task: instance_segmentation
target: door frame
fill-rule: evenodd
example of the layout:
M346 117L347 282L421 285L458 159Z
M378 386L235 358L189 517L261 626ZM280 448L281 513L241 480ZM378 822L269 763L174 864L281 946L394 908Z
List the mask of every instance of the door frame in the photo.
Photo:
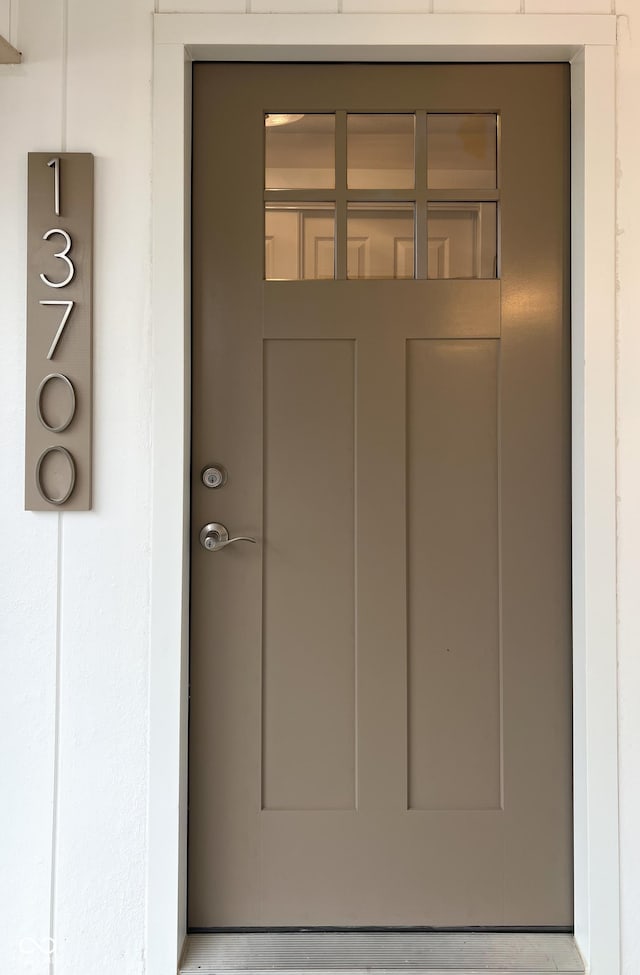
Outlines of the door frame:
M190 238L191 64L193 60L310 61L567 61L571 63L572 378L573 682L575 938L592 975L617 975L620 971L617 719L615 293L615 63L616 19L614 15L336 14L155 14L154 18L152 209L152 506L149 713L149 777L146 968L153 975L175 975L186 931L187 693L188 661L190 388Z

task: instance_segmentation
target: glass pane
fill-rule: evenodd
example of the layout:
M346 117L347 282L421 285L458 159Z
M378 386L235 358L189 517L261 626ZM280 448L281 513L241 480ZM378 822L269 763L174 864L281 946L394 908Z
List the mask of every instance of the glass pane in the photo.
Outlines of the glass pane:
M413 115L347 115L347 183L349 188L360 189L386 189L391 188L402 189L414 187L414 135L415 121Z
M265 280L333 279L335 259L335 204L288 203L284 204L267 204L265 208Z
M265 115L265 189L335 188L335 115L278 115L273 113Z
M497 128L497 116L493 114L434 114L427 117L427 179L429 188L496 188Z
M349 204L347 216L347 278L352 279L396 279L414 277L414 204Z
M497 278L497 205L493 203L477 203L432 203L428 205L427 223L428 233L428 278Z

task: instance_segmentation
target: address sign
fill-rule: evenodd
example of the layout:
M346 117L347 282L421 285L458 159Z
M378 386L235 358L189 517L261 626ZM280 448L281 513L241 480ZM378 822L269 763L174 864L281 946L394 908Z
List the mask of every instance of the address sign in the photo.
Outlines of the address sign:
M93 156L88 153L30 153L28 159L27 310L26 381L26 447L25 508L29 510L87 510L91 508L92 421L92 298Z

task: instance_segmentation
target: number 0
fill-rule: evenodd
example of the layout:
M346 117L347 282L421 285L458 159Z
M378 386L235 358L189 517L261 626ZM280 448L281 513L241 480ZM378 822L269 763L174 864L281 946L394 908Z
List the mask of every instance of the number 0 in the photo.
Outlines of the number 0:
M62 505L69 499L74 490L76 479L76 468L74 459L71 453L62 446L55 445L47 448L42 452L37 462L35 474L36 487L42 498L47 502L54 505ZM58 497L54 497L48 494L42 482L42 467L44 462L47 457L55 453L57 453L66 460L69 472L67 489L63 494Z
M51 373L44 377L40 383L36 395L36 411L38 419L44 428L51 432L62 432L70 425L75 415L76 409L76 396L74 387L71 381L68 377L61 373ZM67 391L69 399L69 410L66 418L56 425L50 424L44 415L42 402L44 390L50 382L60 382Z

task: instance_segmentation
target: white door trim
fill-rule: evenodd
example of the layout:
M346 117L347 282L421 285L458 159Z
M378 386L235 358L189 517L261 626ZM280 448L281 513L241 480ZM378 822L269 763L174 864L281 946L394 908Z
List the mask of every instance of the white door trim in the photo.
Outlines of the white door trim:
M615 299L615 16L603 15L523 15L160 14L155 16L153 99L153 451L152 586L150 652L147 926L147 971L152 975L175 975L186 926L186 848L188 596L190 280L189 247L191 60L369 60L468 61L569 60L572 64L572 309L574 762L575 908L576 939L592 975L619 975L620 963L618 816L616 597Z

